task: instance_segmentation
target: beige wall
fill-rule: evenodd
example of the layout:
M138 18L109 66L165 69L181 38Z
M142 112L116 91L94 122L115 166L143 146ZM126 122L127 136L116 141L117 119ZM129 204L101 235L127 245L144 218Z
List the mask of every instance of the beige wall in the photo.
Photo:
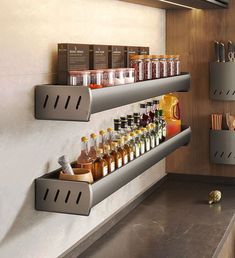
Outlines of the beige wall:
M125 3L113 0L24 0L1 0L0 5L1 14L0 19L1 36L0 45L1 52L0 59L0 83L1 87L0 116L0 150L1 162L0 185L0 258L19 257L39 257L48 258L56 257L68 249L112 214L159 179L165 173L165 161L161 162L148 172L140 176L95 207L89 217L76 216L63 214L40 212L34 210L34 179L39 176L58 167L57 158L63 154L67 154L71 160L75 160L80 150L79 139L83 135L112 125L112 117L132 112L136 109L137 105L131 105L93 115L88 123L71 122L43 121L35 120L33 114L34 104L33 100L34 86L38 84L51 83L56 71L56 43L61 42L94 43L132 45L149 45L153 53L165 53L165 12L161 10Z

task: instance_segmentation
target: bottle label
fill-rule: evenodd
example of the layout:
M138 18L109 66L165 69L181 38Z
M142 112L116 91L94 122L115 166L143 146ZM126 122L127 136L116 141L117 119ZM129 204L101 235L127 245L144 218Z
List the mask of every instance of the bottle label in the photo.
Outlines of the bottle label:
M145 144L143 143L141 143L141 154L144 154L145 152Z
M103 176L106 176L108 173L108 166L104 166L103 169Z
M150 149L150 140L148 139L146 139L146 151L149 151Z
M163 130L163 135L166 139L166 127L164 125Z
M130 161L134 160L134 153L132 152L131 151L129 155Z
M79 165L78 163L76 167L79 168L87 169L91 171L92 171L92 163L79 163Z
M140 156L140 148L138 147L136 147L135 152L136 158Z
M125 155L124 158L124 164L127 164L128 162L128 155Z
M112 173L115 169L115 164L116 163L112 162L110 168Z
M118 159L118 167L119 169L122 165L122 159L120 159L122 158Z

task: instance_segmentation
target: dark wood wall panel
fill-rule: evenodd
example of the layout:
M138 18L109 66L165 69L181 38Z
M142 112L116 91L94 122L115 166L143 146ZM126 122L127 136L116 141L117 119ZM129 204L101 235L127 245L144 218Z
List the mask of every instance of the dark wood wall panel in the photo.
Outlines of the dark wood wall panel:
M226 10L197 10L167 11L167 32L166 45L167 53L180 54L182 62L182 70L191 72L192 78L192 85L190 93L182 93L178 94L180 101L183 119L183 123L191 125L193 133L191 142L189 146L178 150L168 157L166 167L168 172L192 174L217 175L222 176L235 176L235 166L223 165L217 165L209 163L209 142L210 114L214 112L222 113L229 112L235 115L235 102L227 102L213 101L209 99L209 62L214 59L213 44L213 40L224 41L232 40L235 43L235 1L231 1L230 9Z

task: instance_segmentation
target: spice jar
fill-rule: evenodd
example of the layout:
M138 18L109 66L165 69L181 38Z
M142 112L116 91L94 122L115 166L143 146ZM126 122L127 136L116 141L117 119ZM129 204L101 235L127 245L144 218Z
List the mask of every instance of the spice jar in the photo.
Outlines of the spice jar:
M144 55L144 80L148 80L152 79L152 67L151 56L149 55Z
M76 86L77 86L78 77L79 71L69 71L69 76L68 81L69 85Z
M113 69L105 69L103 75L103 86L106 87L110 86L114 86L115 72L115 70Z
M93 89L102 88L103 86L102 87L103 81L103 70L93 70L89 71L91 72L91 81L90 88Z
M160 77L162 78L167 77L167 65L166 56L164 55L160 55Z
M167 76L170 77L175 75L175 71L174 66L175 65L173 57L175 56L172 55L168 55L167 57L166 55L167 65Z
M158 55L152 55L152 79L156 79L160 78L160 56Z
M143 81L144 79L144 55L131 55L130 58L130 67L135 69L135 81L137 82L139 81Z
M84 71L80 71L78 72L77 81L77 85L80 86L84 86L88 87L90 84L90 71L86 70Z
M179 55L175 55L174 58L174 71L175 69L174 75L180 75L180 58L179 60L180 56Z
M120 85L125 84L125 69L123 68L118 68L120 69L115 69L115 75L114 84L116 85Z
M126 84L130 83L134 83L135 81L135 69L133 68L127 68L125 72L125 82Z

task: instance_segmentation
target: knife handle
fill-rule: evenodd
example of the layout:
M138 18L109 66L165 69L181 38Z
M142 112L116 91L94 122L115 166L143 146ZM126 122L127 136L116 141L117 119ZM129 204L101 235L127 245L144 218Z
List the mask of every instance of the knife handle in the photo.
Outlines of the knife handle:
M220 43L219 46L219 50L220 62L225 62L225 47L223 43Z
M220 62L219 46L219 42L218 41L214 41L214 46L215 56L216 62Z

